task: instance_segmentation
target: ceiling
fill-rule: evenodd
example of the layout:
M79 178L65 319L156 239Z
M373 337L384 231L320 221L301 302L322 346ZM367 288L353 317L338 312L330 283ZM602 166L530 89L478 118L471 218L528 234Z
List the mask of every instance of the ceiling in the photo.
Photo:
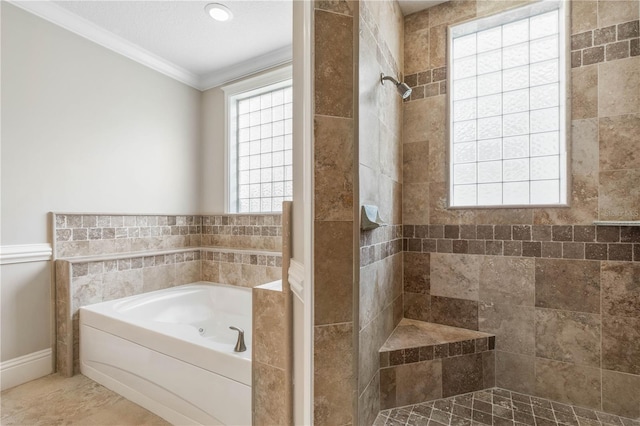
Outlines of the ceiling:
M292 54L292 0L222 0L198 1L176 0L130 1L109 0L51 1L10 0L13 4L104 46L120 53L200 90L211 88L240 77L290 61ZM234 16L231 21L223 22L214 21L205 13L205 6L209 3L219 1L231 9ZM406 15L446 1L442 0L400 0L399 5Z

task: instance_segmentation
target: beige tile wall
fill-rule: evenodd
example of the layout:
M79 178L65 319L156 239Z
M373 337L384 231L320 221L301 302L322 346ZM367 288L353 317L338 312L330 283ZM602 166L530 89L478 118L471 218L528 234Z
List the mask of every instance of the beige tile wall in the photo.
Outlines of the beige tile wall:
M380 363L379 350L402 317L402 236L401 232L402 208L401 202L403 157L402 152L401 98L392 84L380 85L380 73L402 79L403 47L403 18L397 2L385 1L359 1L359 48L358 52L359 82L358 117L359 137L358 145L359 203L378 206L380 215L390 225L370 231L360 231L360 276L358 284L359 303L358 330L359 339L358 362L358 424L371 425L380 409Z
M444 75L438 68L446 66L446 43L441 42L446 25L501 10L524 2L465 1L448 3L405 17L405 74L418 90L404 106L404 152L423 153L421 161L415 159L404 169L403 216L404 251L404 316L496 333L496 386L631 417L640 418L640 346L637 332L640 328L640 268L640 227L595 227L593 220L640 220L640 194L637 183L640 173L637 151L640 131L640 56L637 48L640 5L637 1L571 1L572 30L571 111L571 208L522 209L446 209L446 94L434 85L434 74Z
M314 317L314 425L345 425L354 423L355 392L356 380L354 376L354 324L353 305L356 240L354 230L357 219L354 215L355 161L357 154L354 144L354 38L355 30L354 13L357 17L357 2L339 1L315 1L314 20L314 158Z

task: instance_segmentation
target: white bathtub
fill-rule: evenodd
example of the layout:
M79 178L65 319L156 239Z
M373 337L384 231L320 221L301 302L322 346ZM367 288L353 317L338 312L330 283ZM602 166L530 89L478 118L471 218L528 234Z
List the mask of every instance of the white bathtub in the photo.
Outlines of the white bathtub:
M200 282L87 306L80 309L80 367L83 374L157 414L173 424L234 425L251 425L251 289ZM229 329L229 325L244 329L247 351L239 353L233 351L238 333Z

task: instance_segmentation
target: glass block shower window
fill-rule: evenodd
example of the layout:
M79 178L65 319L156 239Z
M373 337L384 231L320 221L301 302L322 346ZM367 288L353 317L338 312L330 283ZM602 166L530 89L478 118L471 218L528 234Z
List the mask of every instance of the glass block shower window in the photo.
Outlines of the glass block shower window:
M450 90L449 101L450 115L450 206L455 207L461 206L556 205L566 204L565 93L564 14L561 3L547 1L486 18L451 27L449 33Z
M283 200L292 200L293 189L292 180L292 83L288 81L286 85L279 84L265 88L257 94L243 97L239 96L235 99L236 121L236 162L237 212L281 212Z

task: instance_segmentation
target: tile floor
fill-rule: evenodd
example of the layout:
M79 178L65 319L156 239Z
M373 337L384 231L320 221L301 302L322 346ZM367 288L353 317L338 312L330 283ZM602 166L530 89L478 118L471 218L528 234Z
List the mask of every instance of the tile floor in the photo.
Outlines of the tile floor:
M0 395L0 424L4 426L13 425L59 425L106 426L110 425L127 426L139 425L156 426L170 425L161 418L82 375L76 375L70 378L66 378L53 374L4 391Z
M486 426L600 426L604 425L627 426L640 426L640 420L631 420L608 414L517 393L498 388L487 390L394 409L381 411L375 421L373 426Z

